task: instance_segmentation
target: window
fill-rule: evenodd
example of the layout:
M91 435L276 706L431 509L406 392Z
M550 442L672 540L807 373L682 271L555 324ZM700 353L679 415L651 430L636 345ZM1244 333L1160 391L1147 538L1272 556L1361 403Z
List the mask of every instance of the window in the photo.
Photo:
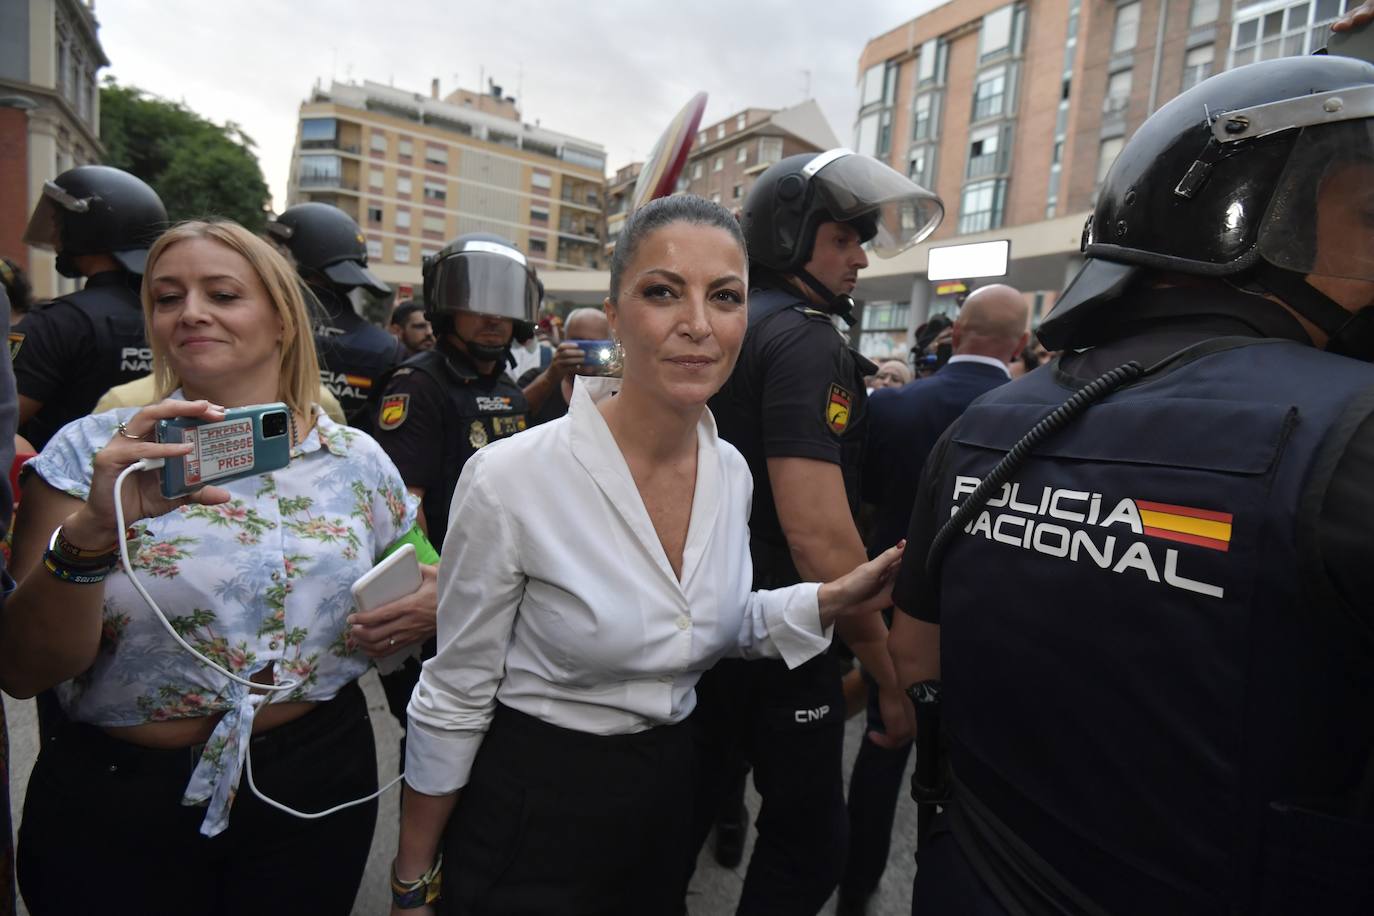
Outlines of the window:
M716 140L722 139L725 135L726 130L726 126L724 122L723 122L717 126L716 135Z
M396 215L395 225L398 230L407 229L411 228L411 213L407 210L397 210Z
M529 241L529 251L531 255L543 255L547 253L547 239L531 237Z
M739 200L742 196L742 184L734 184L732 191L732 199Z
M891 131L892 113L891 109L885 109L879 114L878 131L876 146L876 156L885 159L891 152Z
M1342 9L1356 6L1355 0L1306 0L1244 20L1237 18L1233 27L1231 66L1240 66L1257 61L1309 53L1326 45L1331 21L1341 13Z
M699 180L702 176L702 164L700 161L693 163L691 175L693 180Z
M937 67L938 39L933 38L924 42L920 47L918 62L917 76L918 84L924 84L935 81L937 77Z
M412 179L408 176L398 176L396 180L396 191L398 195L409 197L413 192L413 184Z
M425 162L430 165L447 166L448 162L448 148L426 145Z
M927 93L917 97L914 104L913 115L913 131L912 140L919 142L934 138L937 134L936 125L936 116L938 95L934 93Z
M735 128L737 131L742 130L746 127L747 119L746 114L742 113L737 116Z
M536 189L549 190L552 186L552 176L548 173L536 171L531 174L531 186Z
M859 119L856 131L856 150L860 155L877 156L879 134L879 124L880 112L876 111Z
M705 131L701 131L698 135L697 140L697 146L704 146L708 141L708 136Z
M530 218L532 222L548 223L550 212L547 207L538 205L532 205L530 209Z
M437 250L428 248L421 248L421 262L430 261L434 259L438 254Z
M382 190L384 182L384 174L382 169L376 168L371 168L368 173L369 181L369 187L375 189Z
M1210 44L1188 50L1185 56L1183 77L1181 89L1186 90L1206 79L1212 74L1212 68L1214 60L1214 46Z
M303 148L329 148L334 146L337 134L337 121L333 118L308 118L301 121L301 139Z
M432 181L425 181L423 187L423 195L425 199L436 201L446 201L446 187L444 183Z
M300 159L300 183L302 187L339 187L341 183L341 164L340 157L333 155L303 155Z
M983 72L978 76L974 91L974 103L972 119L975 121L990 117L1001 115L1004 109L1006 93L1006 67L999 67Z
M369 206L367 209L367 215L369 224L380 224L383 218L383 209L379 206Z
M861 107L865 107L871 104L875 104L883 100L883 84L886 65L881 63L870 67L865 72L862 83Z
M1001 128L997 125L974 129L970 134L970 142L967 175L969 179L986 177L1002 171L1001 140Z
M1220 0L1193 0L1190 12L1189 23L1189 28L1196 28L1213 23L1218 17L1220 5Z
M1124 137L1115 137L1102 140L1100 144L1096 176L1096 183L1099 188L1105 181L1112 165L1124 146Z
M1103 104L1104 113L1111 114L1119 114L1125 111L1128 105L1133 81L1133 71L1128 69L1110 74Z
M999 227L1002 220L1006 183L1002 178L971 183L965 186L962 195L958 230L962 233L971 233L984 231Z
M712 172L718 172L723 170L724 160L724 156L717 156L713 161L713 165Z
M413 140L406 138L402 138L398 140L398 156L409 158L413 156Z
M562 151L562 159L571 164L595 170L598 174L605 173L605 154L600 152L585 151L571 146L565 146Z
M411 251L409 244L403 243L393 243L393 260L397 263L410 263Z
M778 137L765 137L759 139L759 149L758 162L761 164L778 162L782 158L783 144L782 139Z
M1119 54L1134 50L1137 44L1141 10L1141 3L1137 1L1118 6L1117 10L1111 50L1111 54Z
M934 170L935 147L930 145L913 148L909 154L908 177L914 182L929 189L935 181Z
M431 232L444 233L446 226L445 217L427 214L423 217L422 224L423 231Z
M381 240L370 237L367 241L367 252L369 259L381 260L383 253L383 248Z
M721 204L721 196L719 192L712 193L710 198L713 203L717 204Z
M738 147L736 155L736 162L740 164L746 163L748 158L748 149L747 145L742 145Z
M387 142L385 134L375 132L371 134L370 143L373 151L385 153L387 149Z
M1009 50L1011 43L1013 5L1009 4L987 14L983 17L980 33L980 58L984 59Z

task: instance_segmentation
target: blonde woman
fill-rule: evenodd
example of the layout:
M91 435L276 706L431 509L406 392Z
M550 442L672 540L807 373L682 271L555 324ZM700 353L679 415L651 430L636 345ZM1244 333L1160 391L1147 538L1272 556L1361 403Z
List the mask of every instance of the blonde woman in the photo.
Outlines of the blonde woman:
M14 543L14 572L20 583L0 619L0 687L19 697L55 687L65 718L43 747L30 782L20 836L19 883L31 913L172 913L348 913L362 874L375 820L375 802L311 821L268 808L240 779L250 742L254 780L265 796L310 813L370 794L377 786L371 728L357 680L370 662L349 629L350 585L399 541L416 537L416 508L393 465L369 437L328 420L317 408L318 368L302 295L290 266L265 243L232 222L190 222L167 231L152 248L141 294L160 403L88 416L63 428L27 468L23 512ZM173 643L116 562L115 475L142 458L184 455L188 446L154 442L156 421L173 417L220 419L227 408L276 401L289 405L293 456L287 468L166 500L154 472L139 472L125 485L124 505L137 577L188 643L232 672L263 685L299 681L298 689L274 693L249 690L201 663Z

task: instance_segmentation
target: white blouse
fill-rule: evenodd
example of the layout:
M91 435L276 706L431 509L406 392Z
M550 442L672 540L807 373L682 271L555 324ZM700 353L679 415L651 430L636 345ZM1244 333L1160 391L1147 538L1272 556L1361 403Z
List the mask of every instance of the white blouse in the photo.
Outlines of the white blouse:
M753 593L748 526L753 483L746 463L732 445L719 439L709 410L699 423L697 475L680 582L672 570L622 454L595 403L617 391L619 380L580 377L567 416L486 446L467 461L455 491L439 576L438 653L426 663L410 702L405 779L416 791L431 795L448 794L464 786L497 702L561 727L601 735L633 733L685 719L694 708L698 676L723 656L780 657L793 668L828 648L832 628L821 628L815 582Z

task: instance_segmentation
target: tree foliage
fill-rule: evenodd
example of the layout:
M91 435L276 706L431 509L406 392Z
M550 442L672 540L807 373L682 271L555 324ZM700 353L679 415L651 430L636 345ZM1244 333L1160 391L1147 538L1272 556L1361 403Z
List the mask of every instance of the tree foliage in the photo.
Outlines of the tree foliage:
M147 182L160 196L172 221L213 216L231 218L254 232L264 229L270 195L254 150L254 142L233 122L218 126L179 103L161 99L135 87L119 85L108 77L101 89L101 139L106 148L105 164L128 171Z

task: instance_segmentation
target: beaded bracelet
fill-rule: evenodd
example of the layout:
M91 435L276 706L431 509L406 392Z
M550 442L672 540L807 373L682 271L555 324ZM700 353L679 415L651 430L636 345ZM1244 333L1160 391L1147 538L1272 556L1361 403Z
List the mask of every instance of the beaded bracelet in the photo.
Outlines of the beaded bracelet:
M391 871L391 886L393 905L399 909L416 909L433 903L440 899L442 866L442 854L440 854L429 871L414 881L401 881L396 875L394 859Z

